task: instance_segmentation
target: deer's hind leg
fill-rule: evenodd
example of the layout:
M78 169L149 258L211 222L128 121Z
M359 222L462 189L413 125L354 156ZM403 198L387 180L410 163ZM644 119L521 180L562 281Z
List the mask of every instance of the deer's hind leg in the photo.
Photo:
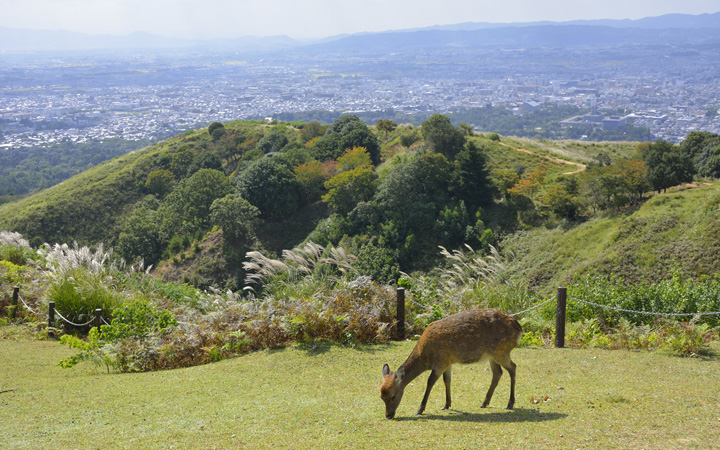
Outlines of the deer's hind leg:
M443 373L443 380L445 385L446 397L446 401L443 410L447 410L451 408L451 387L452 369L452 365Z

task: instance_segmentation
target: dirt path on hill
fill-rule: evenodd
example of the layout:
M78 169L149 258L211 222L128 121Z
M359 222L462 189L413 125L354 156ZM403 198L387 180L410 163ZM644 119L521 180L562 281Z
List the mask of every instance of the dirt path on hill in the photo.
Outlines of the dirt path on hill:
M579 173L585 170L587 166L584 164L579 163L565 160L546 155L536 153L526 149L521 148L517 148L505 143L500 144L509 148L532 155L539 156L544 158L550 161L563 164L572 165L577 167L577 169L572 171L562 173L565 175L569 175L572 174Z

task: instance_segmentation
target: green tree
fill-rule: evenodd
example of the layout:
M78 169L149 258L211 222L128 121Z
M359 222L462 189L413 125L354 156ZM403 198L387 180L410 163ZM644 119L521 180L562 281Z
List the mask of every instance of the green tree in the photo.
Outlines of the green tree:
M364 147L370 156L373 164L377 165L380 161L380 147L376 137L362 121L356 115L348 114L340 117L328 128L325 135L313 144L313 153L316 159L321 160L332 159L336 159L342 155L345 150L355 147Z
M187 173L189 168L193 161L195 157L195 153L190 148L186 147L182 147L175 151L171 156L170 168L171 172L183 178Z
M231 187L227 176L221 172L213 169L201 169L190 177L180 182L175 190L168 195L159 210L162 220L162 229L163 237L168 240L175 234L191 234L198 230L207 228L210 224L209 210L214 200L230 193Z
M304 143L308 142L314 138L321 136L325 133L327 127L322 125L316 121L312 121L304 125L300 132L300 137L302 142Z
M466 123L460 123L459 125L458 123L458 127L466 136L470 136L470 137L474 135L474 127Z
M400 142L404 147L408 148L421 139L420 135L416 129L413 129L403 133L400 137Z
M252 205L246 200L233 194L229 194L224 197L215 199L210 208L210 218L212 223L218 225L222 228L224 239L233 243L237 243L248 240L252 233L254 223L260 212L256 207Z
M458 154L454 163L452 177L451 192L457 200L462 200L470 211L475 211L478 207L483 206L491 205L493 201L494 190L487 165L487 158L485 152L473 142L468 142L465 149Z
M397 124L391 120L379 119L376 125L376 129L384 133L386 140L389 133L393 132L397 128Z
M435 114L421 124L421 131L426 145L429 149L442 154L452 161L458 153L463 150L466 140L464 132L453 126L449 118L440 114Z
M260 210L262 215L271 218L283 218L293 213L299 208L302 198L302 186L292 171L281 157L263 158L251 163L242 173L237 176L236 182L238 194Z
M359 202L365 202L371 199L375 193L377 176L371 166L364 165L354 169L340 173L326 182L325 186L328 191L321 199L325 202L339 214L349 214Z
M353 114L345 114L342 115L330 125L326 131L326 135L337 133L342 135L347 134L361 124L365 125L358 116Z
M658 141L643 148L642 157L648 169L648 179L653 189L659 192L673 186L692 181L695 171L691 157L687 154L683 152L680 146L674 145L665 141Z
M220 122L212 122L208 127L208 132L211 136L216 130L220 129L224 129L224 124Z
M648 169L644 162L636 159L632 160L622 158L615 163L615 168L620 187L628 196L632 204L637 204L642 198L645 192L648 192L651 188L648 178Z
M342 135L340 141L341 153L348 149L359 147L365 148L370 157L373 164L376 165L380 163L380 147L376 137L363 122L362 127L356 128L344 135Z
M161 256L164 242L160 234L160 218L157 212L160 203L150 194L135 207L131 213L125 220L118 238L116 249L119 255L127 261L132 262L142 259L146 266L157 264Z
M576 197L567 191L564 185L553 185L547 189L547 190L540 200L542 204L543 204L553 212L557 217L575 221L579 215L580 205Z
M145 185L148 192L161 198L171 191L174 185L175 179L173 173L167 170L161 169L149 173Z
M266 154L274 152L279 152L284 146L288 144L288 139L285 134L279 131L271 131L271 132L263 136L259 141L256 148L260 150Z
M510 194L509 190L515 186L520 179L520 175L516 171L512 171L497 169L492 172L491 176L495 185L499 190L502 195L507 199L509 198Z

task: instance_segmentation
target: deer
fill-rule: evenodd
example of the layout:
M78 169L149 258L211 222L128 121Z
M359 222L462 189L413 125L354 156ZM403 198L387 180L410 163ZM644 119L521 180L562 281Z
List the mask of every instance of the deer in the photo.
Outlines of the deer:
M492 380L481 408L487 407L502 375L502 368L506 369L510 376L510 396L507 409L513 409L515 401L515 386L516 364L510 359L510 352L519 344L523 329L515 318L497 309L479 309L460 312L431 323L422 334L406 361L393 373L386 363L382 369L381 397L385 404L385 415L388 420L394 418L406 387L410 382L426 371L431 370L424 396L416 415L421 415L425 410L430 393L441 374L445 385L446 400L443 410L451 409L451 390L452 364L468 364L488 360L492 371Z

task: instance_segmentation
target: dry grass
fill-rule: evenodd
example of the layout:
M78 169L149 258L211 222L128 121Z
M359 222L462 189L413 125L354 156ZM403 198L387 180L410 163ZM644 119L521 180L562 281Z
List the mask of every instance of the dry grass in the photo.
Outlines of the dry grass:
M415 343L407 342L353 349L325 344L259 352L209 365L163 372L113 375L85 373L82 366L66 371L55 364L71 352L51 341L4 340L0 342L0 390L17 389L0 395L0 441L6 449L70 448L150 449L323 448L481 448L662 449L717 448L720 441L720 359L675 358L656 353L594 350L518 349L512 355L518 366L517 402L515 411L502 410L508 396L508 379L503 377L489 409L479 408L491 375L484 364L456 367L453 374L454 410L438 411L443 404L442 385L433 392L425 416L413 416L424 390L425 375L407 389L396 420L385 420L378 392L381 365L387 362L395 369L405 358Z

